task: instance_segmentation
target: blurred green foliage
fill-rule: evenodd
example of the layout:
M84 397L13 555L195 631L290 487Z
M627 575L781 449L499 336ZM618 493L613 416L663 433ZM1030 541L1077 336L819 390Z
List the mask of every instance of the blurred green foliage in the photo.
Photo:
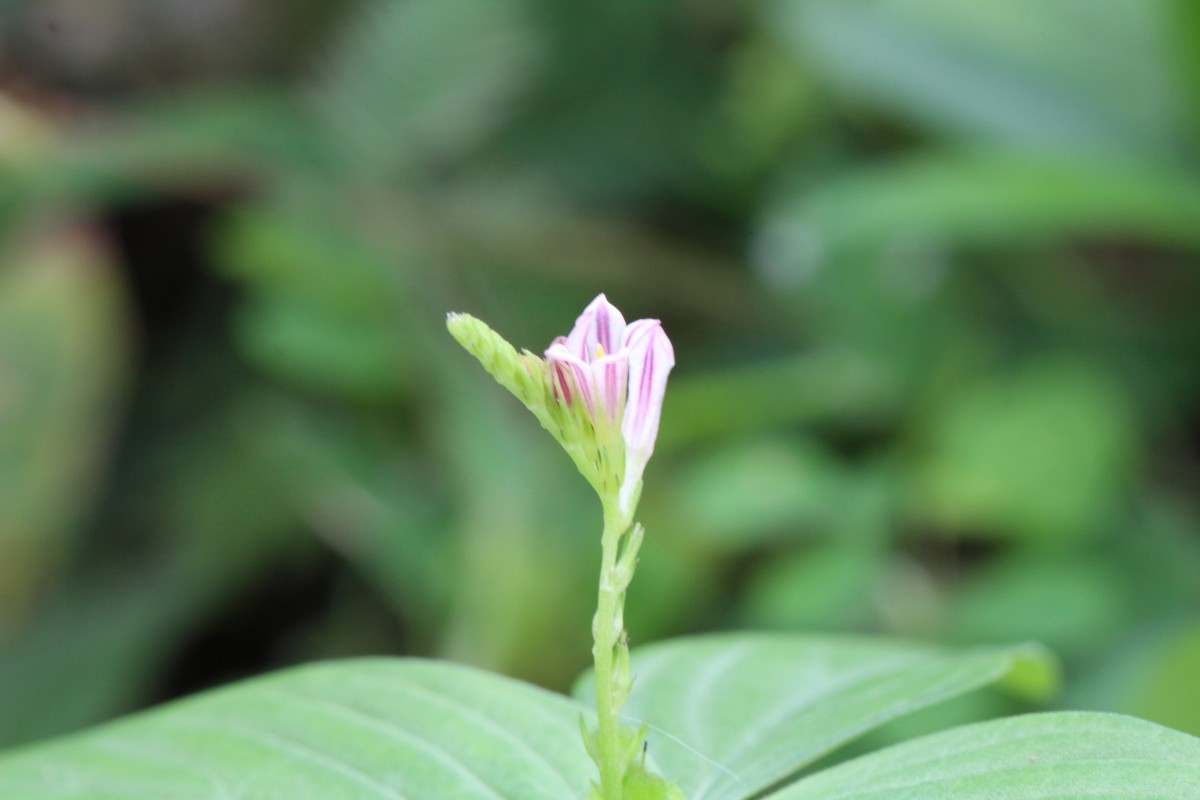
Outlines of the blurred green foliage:
M189 48L122 52L145 13L169 14L160 3L0 2L0 336L0 745L73 729L173 694L286 663L353 653L400 652L450 657L562 687L586 664L600 511L556 445L443 334L445 311L471 311L521 346L540 351L601 290L632 317L661 316L679 355L642 504L648 536L628 615L635 643L687 631L737 627L876 632L968 643L1039 639L1065 660L1069 705L1126 711L1200 734L1200 262L1200 18L1191 2L806 0L556 3L545 0L371 0L317 13L320 4L173 4ZM999 713L1005 700L985 697L944 712L970 718Z

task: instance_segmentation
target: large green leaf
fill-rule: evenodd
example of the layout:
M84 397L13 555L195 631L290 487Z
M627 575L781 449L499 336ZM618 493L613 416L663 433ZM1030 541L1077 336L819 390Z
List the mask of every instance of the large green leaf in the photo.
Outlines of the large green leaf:
M1110 800L1195 800L1200 797L1200 739L1130 717L1092 713L1057 713L1025 716L973 725L918 739L856 760L812 776L768 797L780 800L864 800L872 798L891 800L1034 800L1104 798Z
M0 796L36 800L163 800L167 798L282 800L417 800L567 800L584 796L593 767L581 744L578 722L582 707L570 700L512 680L460 666L415 660L369 659L303 667L171 705L142 716L0 759Z
M665 775L677 780L689 800L737 800L753 796L852 739L892 719L1009 676L1015 689L1042 694L1055 680L1045 660L1032 648L993 648L953 651L879 639L748 634L727 634L684 639L644 648L634 653L635 686L625 713L631 722L650 722L649 752ZM577 696L590 697L591 685L586 679L577 687Z

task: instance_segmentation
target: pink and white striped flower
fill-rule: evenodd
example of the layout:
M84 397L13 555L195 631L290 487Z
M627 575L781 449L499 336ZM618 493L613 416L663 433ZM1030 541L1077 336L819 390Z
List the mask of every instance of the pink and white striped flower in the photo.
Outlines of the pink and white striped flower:
M577 403L594 423L599 437L614 434L619 427L624 450L624 470L619 495L621 510L627 514L640 485L645 466L653 451L668 374L674 365L673 348L658 320L645 319L626 324L621 312L601 294L582 312L569 336L557 338L545 352L556 401L574 409Z

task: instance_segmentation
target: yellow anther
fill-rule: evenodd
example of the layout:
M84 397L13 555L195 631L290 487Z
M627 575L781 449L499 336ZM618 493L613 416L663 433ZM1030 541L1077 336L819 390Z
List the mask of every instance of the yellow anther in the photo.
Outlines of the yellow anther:
M602 344L598 342L596 345L595 350L594 361L602 358L606 355Z

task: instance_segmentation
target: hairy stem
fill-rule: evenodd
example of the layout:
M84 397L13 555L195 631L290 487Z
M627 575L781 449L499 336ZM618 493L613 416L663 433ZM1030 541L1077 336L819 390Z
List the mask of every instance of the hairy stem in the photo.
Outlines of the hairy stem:
M621 800L624 767L619 725L619 718L629 676L620 674L624 660L617 657L619 649L625 647L623 623L624 583L618 573L617 563L620 545L630 522L606 502L604 512L605 525L602 540L602 559L596 616L593 625L594 642L593 651L595 674L598 727L596 742L603 800Z

